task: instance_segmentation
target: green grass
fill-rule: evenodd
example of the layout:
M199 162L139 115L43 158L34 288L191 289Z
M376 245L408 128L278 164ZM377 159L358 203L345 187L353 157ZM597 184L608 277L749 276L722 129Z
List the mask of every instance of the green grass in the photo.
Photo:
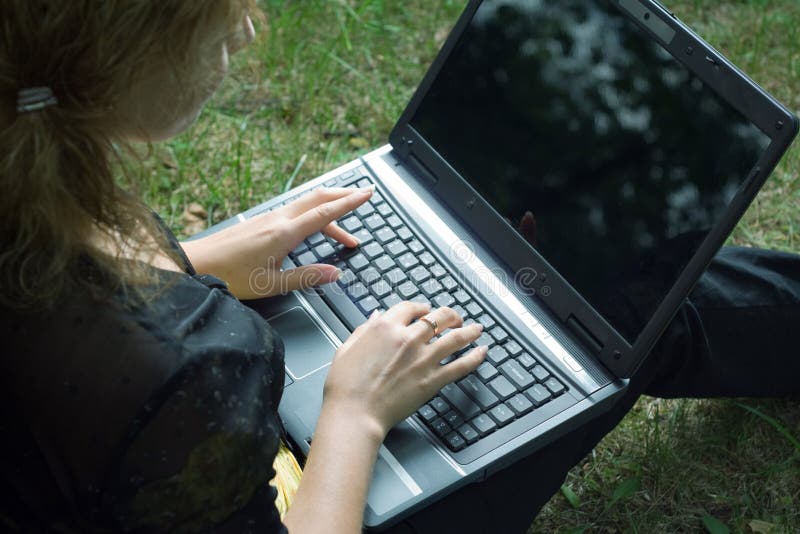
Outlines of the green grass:
M295 170L298 184L386 142L389 131L462 8L464 1L310 0L299 2L264 0L268 23L259 41L234 59L231 75L194 128L176 140L154 148L137 182L142 194L180 235L185 229L184 209L191 203L199 203L208 213L208 224L216 223L283 190ZM532 532L674 532L714 530L721 523L734 532L800 532L800 404L796 400L672 401L643 398L617 429L568 475L565 492L554 497L531 528ZM664 0L674 12L790 108L800 110L800 1L785 0ZM790 151L733 234L733 243L800 252L800 148Z

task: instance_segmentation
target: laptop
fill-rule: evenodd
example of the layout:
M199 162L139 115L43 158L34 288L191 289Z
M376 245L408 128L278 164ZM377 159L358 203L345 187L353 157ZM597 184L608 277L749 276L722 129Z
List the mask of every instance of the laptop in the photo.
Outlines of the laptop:
M607 410L626 389L628 382L792 141L799 127L796 117L654 0L471 0L390 135L389 144L207 230L207 234L285 204L316 188L377 186L371 200L338 222L363 241L357 249L347 250L321 234L312 235L286 258L285 268L317 262L335 263L345 273L338 283L251 303L281 335L286 349L286 382L279 412L288 434L302 453L308 453L322 400L323 385L334 351L371 312L407 299L454 307L468 322L479 321L486 327L477 343L491 346L485 362L466 378L451 384L388 434L375 466L364 515L365 527L382 529L466 484L481 480Z

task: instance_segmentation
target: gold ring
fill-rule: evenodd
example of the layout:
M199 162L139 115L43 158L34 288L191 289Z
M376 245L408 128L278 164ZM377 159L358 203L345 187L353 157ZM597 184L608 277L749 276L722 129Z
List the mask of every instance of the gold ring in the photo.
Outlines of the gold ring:
M427 316L423 316L418 319L426 323L431 327L433 331L433 335L437 335L438 333L438 323L436 320L432 319Z

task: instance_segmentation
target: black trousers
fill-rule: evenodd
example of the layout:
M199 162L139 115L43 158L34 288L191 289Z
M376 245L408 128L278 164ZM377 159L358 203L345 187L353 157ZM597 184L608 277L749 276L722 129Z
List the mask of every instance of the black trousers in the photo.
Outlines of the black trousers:
M720 251L691 293L689 298L630 382L630 387L611 410L483 482L467 486L416 514L389 531L399 533L488 532L525 533L542 507L561 486L569 469L582 460L623 418L642 394L668 398L685 397L780 397L800 393L800 352L796 348L800 331L800 255L746 248L726 247Z

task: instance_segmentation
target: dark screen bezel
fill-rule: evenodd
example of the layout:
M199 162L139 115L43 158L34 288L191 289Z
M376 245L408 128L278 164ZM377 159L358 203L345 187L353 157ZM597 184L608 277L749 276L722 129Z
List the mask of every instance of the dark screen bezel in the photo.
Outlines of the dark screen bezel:
M421 102L483 0L471 0L392 131L389 141L401 159L410 158L421 165L436 178L430 189L456 215L514 272L526 266L546 275L546 284L539 275L531 287L559 321L577 320L602 347L596 354L604 365L619 378L630 377L658 338L718 249L722 246L760 188L791 143L798 130L797 118L686 26L652 0L640 0L640 4L676 31L674 38L668 44L656 37L647 25L621 10L663 46L682 64L754 124L771 139L769 146L742 184L727 210L714 226L635 342L631 345L493 209L427 142L410 124ZM550 287L548 297L542 294L541 289L544 284Z

